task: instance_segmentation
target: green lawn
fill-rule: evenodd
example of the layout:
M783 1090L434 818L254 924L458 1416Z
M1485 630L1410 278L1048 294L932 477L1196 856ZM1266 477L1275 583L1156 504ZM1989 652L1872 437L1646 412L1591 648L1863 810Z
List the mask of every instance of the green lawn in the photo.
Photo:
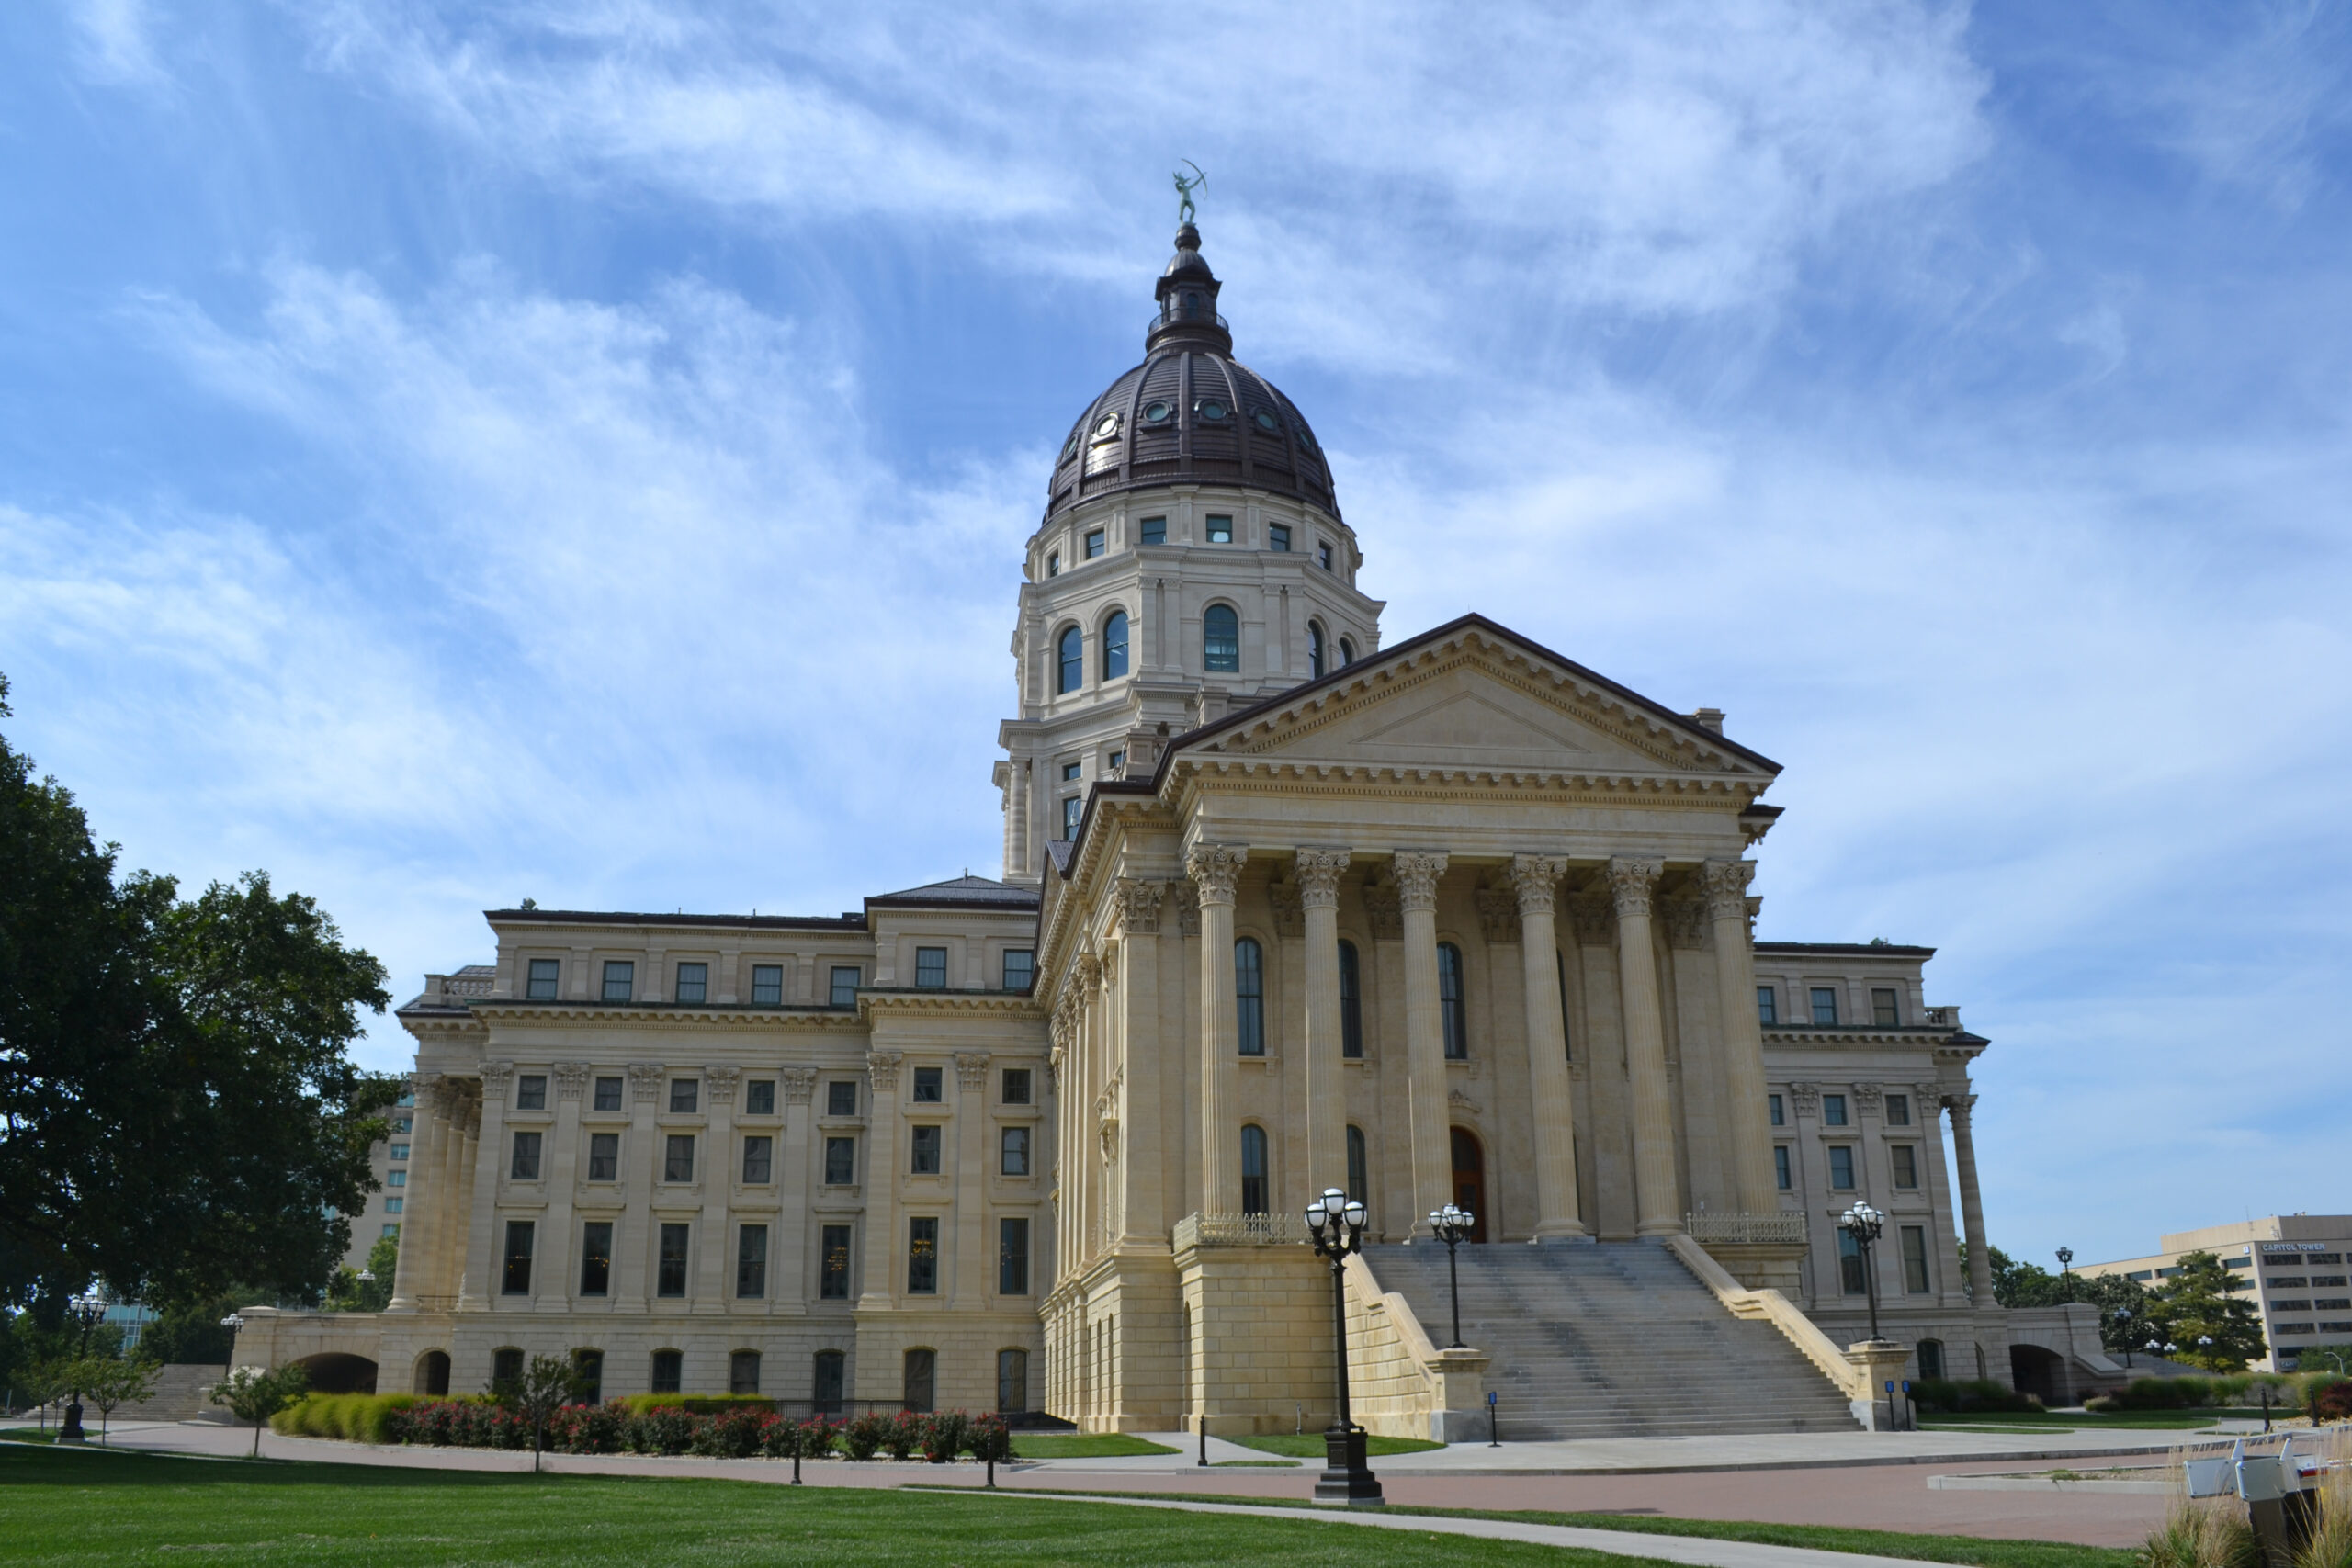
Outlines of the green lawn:
M163 1561L396 1568L408 1564L504 1563L752 1565L792 1562L955 1568L1003 1564L1113 1568L1125 1564L1345 1564L1377 1560L1408 1568L1460 1562L1471 1549L1482 1564L1628 1568L1623 1557L1442 1536L1382 1532L1375 1544L1345 1524L1167 1513L1111 1504L707 1480L543 1476L71 1451L12 1442L0 1447L0 1562L57 1565Z
M1013 1436L1014 1457L1030 1460L1166 1455L1179 1451L1171 1448L1124 1434L1038 1434L1020 1433Z
M1243 1447L1297 1459L1325 1460L1328 1451L1325 1438L1319 1434L1245 1436L1228 1439ZM1368 1438L1367 1452L1372 1457L1414 1453L1443 1448L1443 1444L1427 1440L1373 1436Z

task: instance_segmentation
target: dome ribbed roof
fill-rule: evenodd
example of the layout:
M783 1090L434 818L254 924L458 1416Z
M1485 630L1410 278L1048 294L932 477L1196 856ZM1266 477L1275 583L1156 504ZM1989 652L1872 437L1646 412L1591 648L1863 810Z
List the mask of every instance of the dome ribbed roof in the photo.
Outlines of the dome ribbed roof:
M1235 484L1301 500L1339 515L1330 473L1321 447L1295 405L1271 383L1232 357L1229 329L1215 309L1221 285L1199 254L1200 235L1187 223L1177 234L1177 251L1157 285L1160 307L1147 333L1147 357L1087 406L1070 431L1052 469L1046 518L1095 496L1182 483Z

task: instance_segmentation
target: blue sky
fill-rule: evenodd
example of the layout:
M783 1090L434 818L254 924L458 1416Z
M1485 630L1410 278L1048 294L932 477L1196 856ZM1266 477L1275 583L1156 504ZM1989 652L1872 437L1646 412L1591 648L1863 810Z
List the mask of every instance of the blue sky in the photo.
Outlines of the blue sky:
M2343 5L1478 6L1192 7L1176 28L1157 14L1046 6L760 8L646 0L504 6L36 0L0 10L0 666L16 682L10 738L73 786L129 861L200 881L256 866L316 897L413 991L421 974L483 957L486 906L840 911L867 894L998 863L990 743L1011 700L1011 607L1052 450L1079 408L1137 355L1182 157L1210 171L1201 220L1241 354L1300 401L1329 447L1392 640L1475 607L1678 707L1723 706L1732 734L1787 764L1758 880L1766 938L1934 942L1929 990L1989 1038L1979 1115L1996 1243L2094 1258L2145 1250L2158 1231L2275 1211L2352 1211L2344 1141L2352 857L2337 796L2351 754L2349 19ZM405 1037L383 1020L366 1055L390 1066Z

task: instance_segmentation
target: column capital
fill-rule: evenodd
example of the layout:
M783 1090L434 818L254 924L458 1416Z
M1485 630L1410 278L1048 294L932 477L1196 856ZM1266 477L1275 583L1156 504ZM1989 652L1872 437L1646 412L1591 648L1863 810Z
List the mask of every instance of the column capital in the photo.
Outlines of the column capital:
M1394 855L1394 863L1401 909L1409 912L1431 912L1435 909L1437 884L1449 864L1449 856L1442 852L1410 851L1400 851Z
M631 1084L633 1100L639 1103L655 1102L659 1098L661 1089L667 1077L667 1066L659 1063L632 1063L627 1068Z
M583 1062L559 1062L552 1065L560 1101L577 1101L582 1099L591 1072L591 1065Z
M1975 1093L1946 1091L1942 1096L1941 1104L1952 1118L1956 1127L1968 1122L1978 1097Z
M1747 914L1747 889L1755 873L1755 863L1740 859L1705 861L1701 867L1701 878L1710 918L1715 920L1740 919Z
M708 1098L712 1105L733 1105L743 1069L734 1066L707 1066L702 1070L708 1088Z
M514 1064L510 1061L485 1061L481 1064L479 1070L484 1098L503 1100L514 1072Z
M1199 892L1199 902L1204 905L1231 907L1234 902L1236 884L1248 857L1247 846L1200 845L1188 853L1185 863L1187 873Z
M1345 849L1325 848L1301 848L1295 853L1295 874L1302 908L1337 908L1339 881L1348 869L1351 862L1351 852Z
M989 1065L992 1055L987 1052L956 1053L955 1059L958 1074L959 1089L965 1091L978 1090L985 1088Z
M867 1058L868 1072L873 1089L877 1099L885 1092L895 1094L903 1053L896 1051L869 1051Z
M1522 919L1532 915L1555 914L1558 883L1565 874L1567 863L1564 857L1523 853L1513 856L1507 874L1517 895L1519 909Z
M780 1075L787 1105L810 1103L819 1070L810 1066L791 1066L783 1068Z
M1073 962L1073 974L1076 993L1082 998L1084 993L1091 990L1102 984L1103 967L1101 955L1091 953L1080 953Z
M1165 891L1165 885L1156 880L1121 878L1114 893L1118 904L1120 929L1127 934L1156 934L1159 928L1159 909Z
M1648 916L1651 911L1651 899L1657 880L1663 874L1663 863L1657 860L1634 857L1614 857L1608 862L1607 874L1615 911L1620 919Z

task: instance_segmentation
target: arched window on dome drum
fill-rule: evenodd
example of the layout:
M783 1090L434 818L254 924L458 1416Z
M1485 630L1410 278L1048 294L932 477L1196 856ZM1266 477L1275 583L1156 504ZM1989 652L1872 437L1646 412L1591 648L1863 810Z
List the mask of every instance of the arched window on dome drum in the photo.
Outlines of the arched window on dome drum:
M1079 627L1072 626L1063 631L1058 642L1058 693L1067 694L1081 689L1083 675L1083 638Z
M1318 622L1310 621L1308 627L1308 649L1310 679L1318 679L1326 673L1326 646L1324 630Z
M1267 1144L1264 1130L1253 1124L1245 1124L1241 1130L1241 1199L1243 1214L1263 1214L1268 1213Z
M1340 994L1341 1012L1343 1058L1361 1058L1363 1055L1360 960L1358 951L1353 942L1342 940L1338 944Z
M1231 606L1220 604L1209 605L1204 615L1204 668L1211 672L1238 672L1239 665L1239 630L1238 614Z
M1364 1134L1359 1126L1348 1125L1345 1138L1348 1193L1351 1200L1368 1204L1368 1156Z
M1355 661L1355 651L1351 640L1343 637L1339 640L1339 667L1346 667Z
M1235 942L1235 984L1238 1055L1252 1058L1265 1055L1262 949L1256 940L1245 937Z
M1441 1007L1443 1025L1443 1053L1447 1059L1467 1059L1467 1042L1463 960L1459 948L1451 943L1440 943L1438 950Z
M1124 610L1114 613L1104 624L1102 637L1102 679L1107 682L1127 676L1129 666L1129 618Z

